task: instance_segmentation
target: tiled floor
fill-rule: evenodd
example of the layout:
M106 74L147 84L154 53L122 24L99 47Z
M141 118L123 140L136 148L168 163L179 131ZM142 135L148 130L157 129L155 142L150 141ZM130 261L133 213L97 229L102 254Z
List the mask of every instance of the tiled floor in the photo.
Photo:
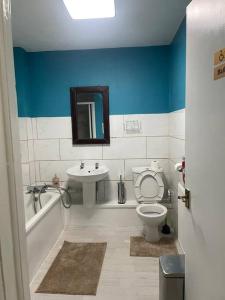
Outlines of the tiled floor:
M31 286L31 290L32 300L129 300L158 300L158 259L149 257L130 257L129 252L130 242L129 240L131 235L141 235L141 228L124 227L114 228L115 229L104 227L77 227L65 230L61 235L54 247L49 254L32 283ZM100 279L96 296L76 296L60 295L38 294L34 293L35 289L37 288L62 245L64 240L75 242L107 242L107 248Z

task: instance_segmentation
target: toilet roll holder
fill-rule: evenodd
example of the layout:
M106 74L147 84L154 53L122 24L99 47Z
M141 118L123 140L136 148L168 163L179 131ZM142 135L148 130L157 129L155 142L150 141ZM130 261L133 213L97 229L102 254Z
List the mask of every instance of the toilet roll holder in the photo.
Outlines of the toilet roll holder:
M185 190L185 195L183 196L178 196L178 199L182 200L182 202L184 202L186 207L189 209L190 209L190 192L186 187Z

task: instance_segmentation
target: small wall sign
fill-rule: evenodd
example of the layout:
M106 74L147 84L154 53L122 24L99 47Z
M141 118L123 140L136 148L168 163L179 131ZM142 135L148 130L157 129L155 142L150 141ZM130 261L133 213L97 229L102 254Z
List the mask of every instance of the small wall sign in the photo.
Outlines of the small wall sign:
M218 51L214 54L214 80L216 80L221 79L225 77L225 48Z
M225 63L215 68L214 69L214 80L217 80L222 78L225 77Z
M214 64L215 66L224 62L225 62L225 48L220 50L214 54Z

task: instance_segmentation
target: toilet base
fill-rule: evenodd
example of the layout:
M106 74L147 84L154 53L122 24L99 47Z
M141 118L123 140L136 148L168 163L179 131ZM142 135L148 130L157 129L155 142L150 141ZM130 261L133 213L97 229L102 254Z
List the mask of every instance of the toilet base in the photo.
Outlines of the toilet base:
M157 226L152 226L144 225L144 229L143 231L144 237L147 242L155 243L159 241L161 237L160 233L159 232L159 227Z

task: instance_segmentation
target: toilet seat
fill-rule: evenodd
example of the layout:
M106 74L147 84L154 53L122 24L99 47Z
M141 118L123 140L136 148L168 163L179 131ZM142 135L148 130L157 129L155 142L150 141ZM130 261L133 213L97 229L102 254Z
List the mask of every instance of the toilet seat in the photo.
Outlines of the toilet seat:
M139 216L141 216L145 218L156 219L157 219L163 216L167 213L167 208L160 204L156 203L154 204L141 204L137 206L136 210Z
M135 187L134 188L136 197L138 202L141 203L155 203L162 200L164 193L164 184L162 179L160 175L156 172L149 169L146 169L139 173L139 174L135 183Z

